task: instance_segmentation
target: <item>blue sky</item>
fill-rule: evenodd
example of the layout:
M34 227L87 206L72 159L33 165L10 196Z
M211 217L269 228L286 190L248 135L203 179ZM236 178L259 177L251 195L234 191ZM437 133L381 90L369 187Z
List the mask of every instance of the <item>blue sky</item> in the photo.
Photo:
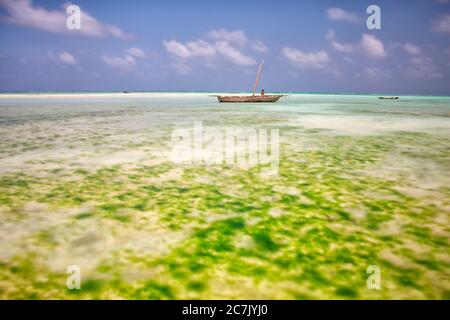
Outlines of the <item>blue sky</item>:
M81 30L68 30L65 23L68 15L64 9L71 3L64 1L0 0L0 91L244 91L251 90L259 61L265 59L265 65L261 85L267 91L292 91L427 94L450 94L450 0L292 1L194 1L130 1L83 0L70 2L81 7ZM381 8L381 30L369 30L366 25L366 9L373 3Z

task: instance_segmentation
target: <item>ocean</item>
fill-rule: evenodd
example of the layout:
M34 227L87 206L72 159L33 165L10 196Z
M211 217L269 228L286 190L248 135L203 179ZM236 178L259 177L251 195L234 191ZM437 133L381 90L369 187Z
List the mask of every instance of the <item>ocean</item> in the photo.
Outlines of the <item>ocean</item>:
M290 94L274 104L219 104L213 93L32 93L26 94L0 94L0 295L2 299L18 298L245 299L314 299L318 298L395 299L449 299L450 177L450 97L400 96L399 100L381 100L375 95ZM261 135L272 133L269 150L278 150L267 163L260 161L261 149L255 148L255 162L250 162L252 143L261 146ZM226 130L238 130L242 144L232 151L243 152L243 159L225 162L229 149ZM66 286L67 268L72 265L80 266L82 290L69 290ZM195 127L200 123L210 134L199 150L194 147ZM371 288L368 281L373 265L381 274L381 289ZM189 144L175 157L174 146L183 134ZM207 149L219 157L217 162L201 161ZM264 170L275 163L276 170L267 175ZM187 161L177 161L188 154Z

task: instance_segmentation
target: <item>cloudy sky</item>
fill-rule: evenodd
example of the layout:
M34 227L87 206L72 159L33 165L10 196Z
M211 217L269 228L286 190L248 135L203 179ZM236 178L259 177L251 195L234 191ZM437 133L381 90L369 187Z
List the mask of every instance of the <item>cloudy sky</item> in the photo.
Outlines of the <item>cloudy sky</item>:
M265 59L265 67L261 84L267 91L283 91L436 94L450 94L450 0L422 0L264 1L224 1L149 1L75 0L71 1L0 0L0 91L108 91L136 90L162 91L251 91L259 61ZM366 9L371 4L377 4L381 9L381 30L369 30L366 25ZM66 26L67 14L66 9L71 3L81 7L81 30L69 30Z

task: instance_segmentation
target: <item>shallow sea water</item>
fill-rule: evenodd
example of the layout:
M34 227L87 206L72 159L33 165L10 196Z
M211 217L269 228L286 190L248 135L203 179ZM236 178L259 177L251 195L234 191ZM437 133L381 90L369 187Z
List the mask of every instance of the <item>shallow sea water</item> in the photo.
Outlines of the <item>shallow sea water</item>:
M376 96L291 94L275 104L220 104L207 94L193 93L0 95L0 298L127 299L235 299L309 299L326 298L349 299L450 299L449 217L450 208L450 97L402 97L398 100L379 100ZM194 121L202 121L204 127L222 130L229 128L278 129L280 134L279 172L274 177L262 174L261 165L245 168L229 165L178 164L171 161L172 131L181 128L192 130ZM81 290L68 290L66 269L70 264L81 267ZM367 289L367 268L372 265L379 267L381 274L381 290Z

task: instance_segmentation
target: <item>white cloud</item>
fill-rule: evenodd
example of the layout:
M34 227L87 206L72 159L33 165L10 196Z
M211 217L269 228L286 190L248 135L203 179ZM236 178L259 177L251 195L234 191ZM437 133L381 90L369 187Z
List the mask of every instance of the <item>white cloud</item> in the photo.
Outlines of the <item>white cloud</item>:
M334 8L329 8L326 13L327 13L328 18L335 21L344 21L354 23L360 22L360 18L354 13L349 12L344 10L340 8L332 7Z
M330 43L333 48L337 51L347 53L352 53L354 50L354 45L352 44L348 44L340 43L334 40L333 39Z
M442 78L443 74L439 70L438 66L435 64L431 58L425 56L424 50L416 44L412 43L396 43L393 47L400 48L406 52L409 56L409 64L405 68L405 74L410 77L415 78Z
M144 51L140 49L135 47L131 47L125 51L127 55L137 58L145 58L146 55Z
M440 33L450 33L450 14L447 14L442 16L433 22L433 30Z
M163 45L174 61L172 68L180 73L186 74L190 72L190 68L188 64L188 60L194 58L204 58L209 64L209 66L213 66L216 59L221 58L235 65L242 66L251 66L256 64L256 60L252 57L244 53L245 47L249 47L254 50L260 52L265 52L269 49L259 40L248 41L247 36L240 30L230 32L224 29L219 29L208 32L207 35L211 40L206 41L201 39L184 43L179 42L175 40L163 41Z
M82 10L82 22L80 30L71 30L67 29L66 24L67 15L64 9L72 3L64 3L62 10L47 10L38 6L33 6L32 0L1 0L0 5L3 6L8 14L4 19L7 22L18 25L28 27L52 33L71 34L98 37L112 36L122 39L130 39L134 36L125 32L116 26L102 23L93 17L87 12Z
M244 46L247 42L247 37L243 31L241 30L232 31L228 31L222 28L214 30L208 32L208 35L211 39L216 40L224 40L238 45L239 46Z
M251 48L256 51L259 52L264 53L268 52L268 48L267 47L262 41L258 40L254 40L252 43Z
M412 43L404 43L403 45L402 43L402 47L408 54L412 55L416 55L416 56L421 54L421 48L416 45Z
M182 58L188 58L197 56L200 57L208 57L216 55L216 50L215 45L202 40L194 41L190 41L184 44L181 43L175 40L171 40L169 41L163 41L163 44L166 50L173 55Z
M114 56L102 56L101 59L107 64L113 67L115 67L123 71L130 71L135 67L136 63L135 59L133 57L129 56L122 57Z
M202 40L197 40L199 41L190 41L186 43L186 47L190 50L192 56L205 56L203 57L213 56L216 54L216 50L213 44L207 42Z
M424 56L421 51L418 52L414 51L412 52L414 53L408 52L411 56L410 61L411 65L407 69L406 74L414 78L440 78L444 76L439 72L438 67L434 64L432 59Z
M376 58L383 58L387 56L386 51L385 53L383 42L378 39L375 36L367 34L363 34L359 45L362 50L370 56Z
M174 40L166 41L164 39L163 44L164 46L167 51L172 54L179 57L186 58L187 58L193 55L192 54L188 48L184 45Z
M65 64L73 65L78 63L77 62L73 55L69 53L66 50L58 55L59 60Z
M440 78L444 77L437 67L430 58L418 57L412 57L410 61L411 61L412 67L408 68L406 73L411 77L416 78Z
M189 74L192 70L190 66L186 64L186 62L182 60L177 60L172 64L171 63L170 68L173 69L176 73L184 75L187 74Z
M234 64L244 66L251 66L256 64L256 60L255 59L251 57L246 55L240 51L231 46L229 42L225 41L217 41L216 44L217 51L225 57L226 59Z
M372 35L367 34L363 34L359 43L341 43L336 40L336 36L334 30L329 29L326 35L326 39L330 41L330 44L334 50L344 53L363 52L371 57L378 58L383 58L387 56L384 47L383 42ZM412 44L408 44L407 49L404 50L409 50L413 51L418 49Z
M137 59L144 59L145 55L144 51L138 48L133 47L125 50L125 56L101 56L102 61L108 65L119 69L123 71L132 71L137 64Z
M322 69L328 66L330 59L328 53L324 51L313 52L307 53L301 50L293 48L286 47L282 49L282 54L292 63L299 68L311 68Z
M333 29L328 29L326 34L325 37L327 40L331 40L335 39L335 33Z

